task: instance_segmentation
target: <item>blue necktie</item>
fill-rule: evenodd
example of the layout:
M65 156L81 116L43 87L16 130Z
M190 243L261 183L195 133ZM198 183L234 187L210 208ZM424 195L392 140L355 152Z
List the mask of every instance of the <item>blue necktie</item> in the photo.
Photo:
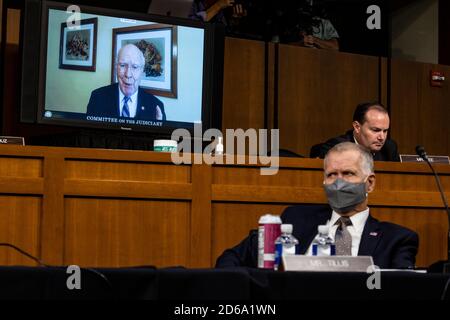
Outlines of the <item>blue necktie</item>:
M124 101L122 110L121 117L130 117L130 114L128 104L129 99L130 101L130 97L126 96L125 96L123 100Z

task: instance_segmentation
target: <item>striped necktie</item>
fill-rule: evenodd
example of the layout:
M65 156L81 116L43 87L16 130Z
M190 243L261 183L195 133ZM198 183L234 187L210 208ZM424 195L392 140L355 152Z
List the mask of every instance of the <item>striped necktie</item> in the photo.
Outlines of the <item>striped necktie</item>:
M130 114L128 104L129 99L130 101L130 97L126 96L125 96L123 100L124 101L122 110L121 117L130 117Z

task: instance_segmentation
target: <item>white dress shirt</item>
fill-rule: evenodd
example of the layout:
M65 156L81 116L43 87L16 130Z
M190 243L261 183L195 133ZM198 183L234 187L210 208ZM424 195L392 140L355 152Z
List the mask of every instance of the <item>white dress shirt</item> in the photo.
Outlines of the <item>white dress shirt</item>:
M131 96L130 95L130 99L128 102L128 106L129 110L130 118L134 118L136 115L137 110L137 106L138 90ZM119 111L119 115L122 115L122 108L123 110L124 100L125 96L119 88L119 106L120 110Z
M364 227L369 215L369 207L367 209L356 214L350 217L352 224L353 225L347 226L347 230L348 230L352 238L352 247L351 251L353 256L358 256L359 247ZM331 218L327 223L329 227L329 236L334 240L336 232L338 225L335 224L341 216L333 210ZM312 256L312 242L305 255Z

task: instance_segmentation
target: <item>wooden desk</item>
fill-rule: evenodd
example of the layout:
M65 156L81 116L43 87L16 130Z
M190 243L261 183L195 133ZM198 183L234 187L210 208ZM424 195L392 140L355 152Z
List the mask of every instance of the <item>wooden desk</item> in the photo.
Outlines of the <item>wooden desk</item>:
M141 265L203 267L213 266L216 258L224 249L237 243L255 227L260 216L268 212L280 214L286 206L298 203L322 203L326 201L322 188L322 160L281 158L279 173L273 176L261 176L258 165L173 165L169 154L138 151L40 147L0 146L0 241L15 244L49 264L77 264L82 266L113 267ZM369 202L373 215L377 218L401 224L418 232L421 238L417 264L422 267L446 257L448 223L434 179L425 165L378 162L376 166L377 180L376 191L370 195ZM33 265L31 261L10 249L0 248L0 263L6 265L22 264ZM450 197L450 166L436 166L449 199Z

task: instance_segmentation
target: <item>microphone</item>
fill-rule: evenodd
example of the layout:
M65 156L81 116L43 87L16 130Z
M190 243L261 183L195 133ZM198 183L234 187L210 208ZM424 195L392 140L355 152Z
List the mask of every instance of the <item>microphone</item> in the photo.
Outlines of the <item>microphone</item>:
M13 249L17 251L21 254L27 257L37 263L39 266L44 267L48 267L50 266L46 264L36 257L33 256L25 251L14 245L9 243L0 243L0 247L8 247Z
M429 160L427 156L426 152L423 146L419 145L417 145L415 149L416 150L416 154L420 156L422 159L428 163L429 161Z
M444 192L439 178L431 163L428 158L427 154L424 147L420 145L417 145L415 149L416 150L416 154L419 156L427 163L431 170L434 176L441 196L447 215L449 224L448 237L448 244L447 261L437 263L440 264L444 263L444 267L447 272L450 272L450 212L447 200Z
M53 268L65 268L65 266L60 266L48 265L38 258L34 256L22 249L12 244L8 243L4 243L0 242L0 247L6 247L11 248L16 251L37 263L40 267ZM79 268L82 270L86 270L92 273L100 278L107 286L109 290L113 290L113 286L109 279L102 273L99 271L92 268Z

